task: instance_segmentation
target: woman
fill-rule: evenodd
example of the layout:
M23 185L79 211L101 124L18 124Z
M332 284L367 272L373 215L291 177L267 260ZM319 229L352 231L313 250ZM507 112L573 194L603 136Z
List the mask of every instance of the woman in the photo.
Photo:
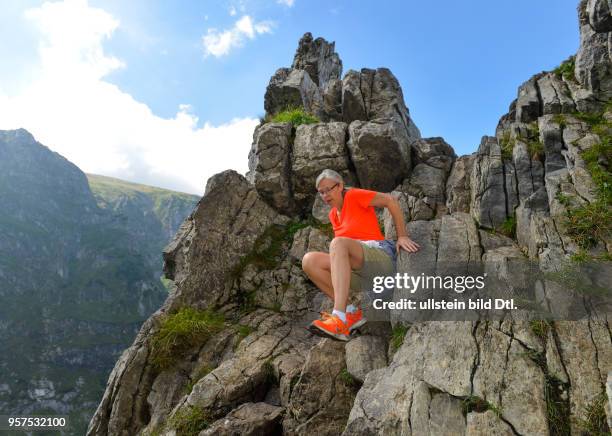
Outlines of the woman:
M329 217L335 236L330 245L329 253L319 252L307 252L302 259L303 270L318 288L334 301L334 308L332 314L322 313L322 318L313 322L309 329L315 333L325 335L339 340L348 341L351 331L366 323L361 310L351 305L347 306L349 289L363 289L363 285L371 287L372 283L360 283L367 277L390 275L394 274L396 257L401 248L409 252L417 252L420 246L408 237L400 205L392 195L368 190L354 188L346 189L341 174L327 168L316 179L316 188L325 203L331 206ZM392 216L398 237L397 242L385 239L380 229L374 207L386 207Z

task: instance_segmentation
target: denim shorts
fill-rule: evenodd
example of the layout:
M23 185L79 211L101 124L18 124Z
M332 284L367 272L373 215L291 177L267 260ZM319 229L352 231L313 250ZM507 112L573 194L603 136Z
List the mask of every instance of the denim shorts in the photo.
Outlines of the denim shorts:
M396 244L395 240L368 240L366 241L359 241L363 244L373 248L377 248L381 249L390 256L395 265L397 259Z

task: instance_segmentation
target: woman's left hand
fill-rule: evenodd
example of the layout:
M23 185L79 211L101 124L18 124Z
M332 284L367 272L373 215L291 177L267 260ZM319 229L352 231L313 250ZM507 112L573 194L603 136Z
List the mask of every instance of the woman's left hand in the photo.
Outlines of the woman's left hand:
M401 249L403 249L409 252L414 252L418 251L420 247L417 243L413 241L407 236L400 236L397 241L396 243L397 253L399 254Z

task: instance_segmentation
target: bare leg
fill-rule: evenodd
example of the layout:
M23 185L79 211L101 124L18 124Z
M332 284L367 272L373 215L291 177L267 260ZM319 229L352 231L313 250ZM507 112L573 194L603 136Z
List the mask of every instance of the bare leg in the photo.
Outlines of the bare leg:
M364 257L362 244L355 240L343 237L338 237L333 239L330 245L331 278L334 295L334 309L345 313L349 292L351 270L362 269Z
M322 252L307 252L302 259L302 267L304 271L313 283L333 301L334 299L334 293L332 285L330 254Z

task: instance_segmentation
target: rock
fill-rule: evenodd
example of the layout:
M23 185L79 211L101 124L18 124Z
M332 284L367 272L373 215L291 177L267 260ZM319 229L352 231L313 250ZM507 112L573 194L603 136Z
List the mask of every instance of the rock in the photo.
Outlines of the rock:
M310 211L317 195L315 184L316 179L323 169L329 168L333 169L342 175L347 185L351 185L354 178L349 169L348 152L345 145L347 125L341 122L332 122L328 123L305 124L297 127L292 153L291 176L293 183L293 196L300 210Z
M303 107L305 111L320 117L324 116L323 107L323 100L319 88L307 72L303 70L289 69L284 68L278 70L271 79L266 91L264 99L264 107L266 111L266 115L273 115L290 107Z
M469 212L471 191L470 184L472 168L475 156L473 155L459 157L454 162L446 183L446 205L450 213L459 212Z
M320 37L313 40L313 36L310 32L306 32L299 41L292 65L292 69L304 70L308 73L313 82L322 88L331 80L336 79L340 79L342 72L342 62L339 56L335 51L335 42L330 43Z
M366 376L371 370L382 368L387 365L386 352L386 343L381 337L362 335L348 342L346 346L346 366L349 373L356 379L362 383Z
M247 436L270 435L281 434L280 422L284 408L274 406L263 402L258 403L245 403L233 410L225 417L218 420L213 423L206 429L200 432L198 436L232 436L236 435Z
M402 90L395 76L386 68L381 68L374 70L365 68L358 72L350 70L343 79L342 96L343 120L348 123L356 120L369 121L380 119L394 119L403 126L409 138L420 138L420 132L410 117L408 109L405 104Z
M442 169L437 168L424 163L419 163L413 169L410 178L410 184L418 188L423 195L431 199L436 203L445 204L445 193L446 177L447 173Z
M277 210L289 213L294 209L292 190L290 177L291 163L290 159L291 143L291 132L292 128L290 123L266 123L256 128L252 147L249 153L249 167L253 183L258 192L265 201Z
M328 119L336 121L343 121L342 108L342 81L334 78L329 80L322 88L323 108L326 117L325 121Z
M447 175L450 171L454 161L457 157L452 147L441 137L433 137L431 138L416 139L411 143L414 160L413 164L416 165L423 163L435 168L443 170Z
M482 413L476 413L474 412L467 414L467 426L465 436L487 436L491 435L508 436L514 436L515 434L510 426L497 417L493 411L489 410Z
M611 57L608 46L608 42L611 22L608 0L582 0L578 6L580 29L580 47L575 58L575 75L580 84L603 100L608 100L612 95L612 66Z
M330 223L329 217L329 213L332 208L324 202L320 196L316 194L312 209L312 216L319 221L324 224Z
M351 121L360 120L364 121L368 119L361 89L361 76L359 72L353 70L349 70L342 80L342 108L343 120L350 123Z
M567 167L562 153L564 146L562 132L562 130L558 123L556 123L552 115L546 115L538 118L538 124L540 135L540 139L544 147L545 157L545 172L547 173Z
M344 343L327 339L322 339L316 346L311 349L300 375L291 394L290 402L287 408L287 415L283 422L284 434L296 435L307 434L337 435L341 433L343 429L354 398L354 387L347 385L345 378L339 375L345 368L345 358Z
M359 182L362 188L386 192L393 190L402 180L410 174L411 161L410 156L410 141L401 125L393 121L384 122L380 121L354 121L349 126L349 140L347 144L352 162L355 168Z
M518 92L518 96L516 102L516 120L520 122L527 123L534 121L541 115L540 110L540 100L537 88L537 76L534 76L520 86Z
M612 371L608 373L606 385L606 392L608 399L607 403L605 405L605 411L606 411L608 427L612 429Z
M506 171L508 167L502 162L501 149L495 137L483 136L474 161L471 177L472 188L470 209L473 217L483 227L491 229L498 228L505 220L509 216L508 203L512 204L516 203L517 198L507 198L507 184Z
M542 110L543 114L573 113L576 109L575 103L573 101L569 96L569 91L565 83L553 73L547 73L537 80L537 88L542 101Z
M532 158L528 152L527 145L520 140L516 140L513 150L513 160L517 183L517 190L518 200L524 203L527 199L544 186L544 169L540 160ZM541 203L537 205L537 210L545 210L548 206Z

